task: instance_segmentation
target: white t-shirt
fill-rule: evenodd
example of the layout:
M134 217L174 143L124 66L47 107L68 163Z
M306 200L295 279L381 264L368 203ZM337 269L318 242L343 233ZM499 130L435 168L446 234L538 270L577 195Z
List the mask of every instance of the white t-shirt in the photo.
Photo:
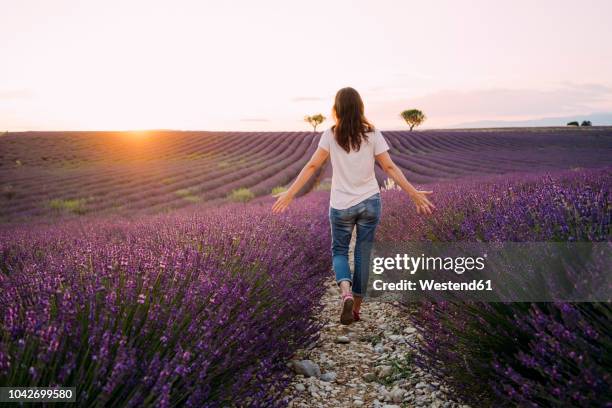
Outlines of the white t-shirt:
M380 191L375 175L374 167L375 163L375 156L390 149L380 131L376 130L367 134L369 141L363 141L359 151L352 150L348 154L336 141L331 127L322 134L318 146L330 153L333 172L331 189L330 206L336 209L346 209L359 203Z

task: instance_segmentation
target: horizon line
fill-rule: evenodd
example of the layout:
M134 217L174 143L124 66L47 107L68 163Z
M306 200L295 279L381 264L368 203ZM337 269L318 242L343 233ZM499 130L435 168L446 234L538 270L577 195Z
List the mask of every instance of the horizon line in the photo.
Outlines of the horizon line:
M150 128L152 129L58 129L49 129L43 130L39 129L19 130L12 130L0 131L0 137L9 133L43 133L47 132L58 133L72 133L79 132L102 133L112 132L123 133L167 132L199 132L222 133L300 133L308 132L311 133L322 133L324 130L311 131L313 130L219 130L197 129ZM480 130L529 129L577 129L612 128L612 124L605 124L603 125L579 126L557 125L547 125L539 126L535 125L529 126L496 126L474 127L449 127L412 129L412 131L406 128L398 129L387 128L389 129L375 128L383 132L400 132L404 131L409 132L446 131Z

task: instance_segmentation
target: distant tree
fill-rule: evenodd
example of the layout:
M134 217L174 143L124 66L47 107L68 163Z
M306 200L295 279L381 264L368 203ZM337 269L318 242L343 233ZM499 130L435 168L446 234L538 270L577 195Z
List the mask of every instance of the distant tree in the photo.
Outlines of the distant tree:
M568 126L579 126L579 123L576 121L570 121L572 122L568 122L567 125Z
M587 120L583 120L585 121L582 121L581 126L592 126L592 125L591 121Z
M400 116L404 119L409 126L411 132L414 127L422 124L426 119L425 114L421 111L417 109L404 110L406 111L401 112Z
M326 117L319 113L311 116L308 116L308 115L304 117L304 121L309 123L313 128L314 132L316 132L316 129L318 125L319 125L326 120Z

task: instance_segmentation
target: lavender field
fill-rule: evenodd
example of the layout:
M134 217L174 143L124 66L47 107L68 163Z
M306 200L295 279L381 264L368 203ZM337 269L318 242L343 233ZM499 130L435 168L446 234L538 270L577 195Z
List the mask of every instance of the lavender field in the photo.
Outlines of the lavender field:
M578 407L610 406L612 402L612 306L608 303L471 303L450 301L437 303L425 302L416 305L409 317L421 335L417 363L434 371L437 378L451 383L456 391L475 406ZM438 210L429 220L405 216L409 211L400 191L390 191L385 194L386 211L378 238L390 242L416 241L473 242L546 242L551 241L610 242L612 219L612 166L601 169L532 174L464 180L457 184L436 184ZM569 269L565 272L572 281L583 280ZM609 265L601 265L597 273L609 274Z
M148 132L42 132L10 133L0 136L0 223L13 223L36 218L91 214L157 213L205 202L216 205L231 198L232 191L246 188L254 196L269 195L273 188L285 186L293 180L315 149L320 135L310 132L196 132L152 131ZM393 158L412 182L424 184L446 179L538 170L560 170L581 167L596 167L609 164L612 147L612 128L595 127L586 129L564 128L430 131L416 132L384 132ZM320 180L332 176L329 164L318 176ZM377 167L377 177L381 184L387 176Z
M2 193L0 208L3 222L27 219L31 217L94 213L98 214L143 212L154 213L207 201L225 199L234 189L247 188L255 195L269 194L272 188L286 184L296 175L315 149L318 138L312 133L171 132L157 131L144 133L132 132L41 132L10 134L0 137L0 188Z
M298 350L316 340L321 324L313 319L331 269L328 211L329 193L320 187L306 192L283 215L271 215L271 190L289 184L317 146L318 133L287 133L159 132L148 134L104 133L33 133L0 135L0 214L0 385L77 386L78 406L284 406L279 397L290 375L285 362ZM411 181L435 191L436 212L430 217L419 217L406 196L397 190L383 191L383 215L377 239L388 241L432 240L443 241L570 241L611 242L612 128L586 129L530 129L385 132L393 158ZM435 304L423 302L407 308L406 318L419 332L415 361L451 387L460 399L475 406L580 407L612 407L612 307L608 303L554 304ZM231 192L247 188L253 196L236 204ZM317 177L322 183L331 175L329 165ZM378 168L379 181L386 179Z

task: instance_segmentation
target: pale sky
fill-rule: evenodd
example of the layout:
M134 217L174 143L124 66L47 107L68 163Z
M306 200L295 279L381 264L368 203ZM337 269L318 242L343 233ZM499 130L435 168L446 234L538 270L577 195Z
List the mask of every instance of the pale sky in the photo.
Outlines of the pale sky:
M106 0L102 1L40 0L0 0L0 130L142 129L161 128L215 130L308 130L302 116L320 112L328 116L336 89L353 85L364 97L367 115L380 129L402 129L406 127L398 115L401 110L416 107L427 113L427 127L442 127L478 120L519 120L612 112L612 1L490 1L383 1L208 1Z

